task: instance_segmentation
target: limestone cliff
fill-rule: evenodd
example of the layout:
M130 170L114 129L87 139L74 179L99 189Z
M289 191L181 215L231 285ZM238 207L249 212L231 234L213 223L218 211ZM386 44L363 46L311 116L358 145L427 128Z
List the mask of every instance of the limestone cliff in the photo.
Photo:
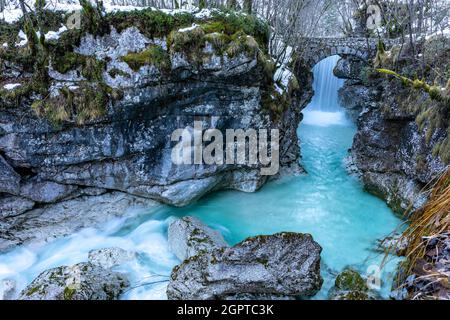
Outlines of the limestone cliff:
M299 153L296 130L300 119L301 108L311 96L310 83L299 85L294 76L284 87L273 82L274 64L267 54L268 27L263 21L247 15L218 13L208 17L185 14L170 14L147 9L142 11L83 17L87 21L84 29L66 31L56 39L33 41L29 35L28 44L22 47L9 46L1 48L0 109L0 178L2 182L0 192L1 216L6 219L24 218L33 209L45 207L49 204L92 194L119 191L179 206L185 205L214 190L229 188L249 192L257 190L269 178L260 174L261 165L174 165L171 160L172 141L171 134L176 129L192 128L194 121L201 121L203 129L216 128L225 133L225 129L280 129L280 166L297 168ZM6 223L4 235L15 225Z
M450 111L448 101L434 99L426 92L407 86L397 79L381 75L367 65L357 60L350 59L339 63L335 71L337 75L348 79L340 94L341 102L357 119L358 130L354 140L351 152L352 159L360 174L366 189L386 200L389 206L401 214L411 203L416 208L423 204L427 195L420 190L449 165L450 158L449 137ZM423 45L422 50L427 50L427 56L433 57L428 51L436 50L433 61L427 61L429 67L424 71L426 77L431 77L435 68L449 65L449 39L438 38L429 40ZM385 63L391 68L397 66L399 73L414 78L413 70L421 70L420 65L416 65L407 58L408 47L403 49L403 54L398 54L398 48L394 47L388 54ZM435 81L444 87L448 75L448 66L446 73L440 75ZM446 88L443 94L450 89Z

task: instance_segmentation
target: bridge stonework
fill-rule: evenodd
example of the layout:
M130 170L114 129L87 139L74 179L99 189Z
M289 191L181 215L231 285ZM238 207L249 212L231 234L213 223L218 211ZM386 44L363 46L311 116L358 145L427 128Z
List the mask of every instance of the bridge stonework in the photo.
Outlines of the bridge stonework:
M366 61L374 57L377 49L378 39L374 38L349 38L309 38L304 40L301 49L304 61L312 68L316 64L323 59L333 55L346 56L353 56ZM394 44L394 41L384 41L385 45L388 47Z

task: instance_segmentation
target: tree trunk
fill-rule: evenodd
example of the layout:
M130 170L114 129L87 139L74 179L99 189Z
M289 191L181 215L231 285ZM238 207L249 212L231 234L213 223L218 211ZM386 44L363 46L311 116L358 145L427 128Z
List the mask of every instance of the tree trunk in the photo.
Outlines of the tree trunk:
M253 0L244 0L244 11L249 14L253 13L252 12L252 10Z
M230 10L231 9L235 10L236 8L236 4L237 0L227 0L227 6Z

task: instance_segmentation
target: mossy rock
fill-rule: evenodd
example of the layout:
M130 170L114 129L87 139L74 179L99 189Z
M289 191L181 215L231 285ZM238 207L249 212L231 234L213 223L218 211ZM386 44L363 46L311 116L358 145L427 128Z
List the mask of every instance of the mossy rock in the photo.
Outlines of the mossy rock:
M136 53L130 53L122 57L122 61L128 64L131 69L136 72L144 65L153 65L160 70L166 72L170 71L171 67L171 63L170 58L168 54L161 46L155 45L151 45L146 49L140 52Z
M376 293L369 289L364 278L355 270L351 268L347 268L340 273L337 277L335 281L335 286L330 289L329 294L329 298L333 300L376 300L380 298Z
M342 272L338 275L335 281L335 287L341 290L358 291L362 291L364 292L368 290L366 282L362 276L355 270L350 268L347 268Z

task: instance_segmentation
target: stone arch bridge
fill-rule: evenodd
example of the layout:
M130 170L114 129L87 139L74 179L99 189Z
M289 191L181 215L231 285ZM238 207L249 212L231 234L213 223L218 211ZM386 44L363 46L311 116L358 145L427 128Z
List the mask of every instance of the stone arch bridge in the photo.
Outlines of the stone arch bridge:
M338 38L325 38L327 37L317 38L311 37L302 39L300 42L301 53L307 65L312 68L316 64L323 59L333 55L348 56L353 56L366 61L374 57L377 49L378 39L376 38L358 38L354 37ZM394 40L382 40L386 47L390 47L397 42Z

